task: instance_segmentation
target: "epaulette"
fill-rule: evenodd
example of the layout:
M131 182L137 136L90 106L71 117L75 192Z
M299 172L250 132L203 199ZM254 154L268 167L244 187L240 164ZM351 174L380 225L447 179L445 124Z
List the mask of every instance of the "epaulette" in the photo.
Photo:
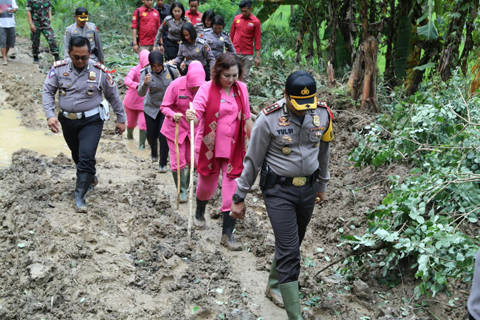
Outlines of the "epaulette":
M327 109L328 112L331 120L333 120L334 119L333 114L331 110L327 105L326 102L322 101L317 101L317 107L321 107L322 108Z
M281 108L282 106L280 104L276 103L272 105L264 108L263 111L265 115L267 115Z
M168 21L173 19L173 16L171 15L169 15L165 17L164 21Z
M222 30L223 34L224 34L228 37L230 37L230 36L229 32L223 31Z
M171 68L177 70L178 69L176 65L174 64L166 64L164 65L168 67L166 68Z
M203 45L207 43L206 40L205 40L201 38L198 38L197 36L197 42L198 42Z
M65 65L67 64L66 60L57 60L59 61L55 61L53 65L54 68Z
M94 65L98 68L99 68L106 73L108 73L108 68L104 65L99 62L98 62Z
M211 28L206 28L202 31L205 32L211 32L214 30Z
M188 17L184 16L183 19L185 21L190 21Z
M143 68L140 70L140 73L144 73L143 72L148 70L149 66L147 66Z

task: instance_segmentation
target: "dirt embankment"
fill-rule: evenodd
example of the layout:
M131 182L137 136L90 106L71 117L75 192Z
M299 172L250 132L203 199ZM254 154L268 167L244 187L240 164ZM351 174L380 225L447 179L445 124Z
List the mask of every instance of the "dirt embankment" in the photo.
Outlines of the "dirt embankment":
M99 150L97 167L100 183L86 198L92 209L88 214L75 214L72 199L76 168L68 155L62 154L49 158L29 150L20 150L12 155L12 165L0 171L0 319L282 319L286 318L284 310L276 307L263 294L274 249L274 238L258 186L247 198L248 212L245 220L237 223L236 239L244 244L243 252L229 252L220 246L221 221L207 218L207 229L192 232L192 248L187 245L188 204L175 211L174 185L170 174L159 174L151 168L147 152L140 154L132 151L131 144L113 135L113 120L106 123ZM335 116L335 139L332 145L330 164L331 180L327 194L328 199L316 209L302 247L303 264L300 279L305 319L460 319L464 316L463 308L450 308L447 297L441 295L427 301L425 306L412 300L415 284L411 274L406 273L402 283L393 288L378 283L377 277L381 270L371 268L354 282L347 281L334 272L334 267L325 271L316 279L312 276L349 248L338 247L341 231L359 234L365 229L365 213L378 205L389 190L386 177L390 175L407 176L408 168L396 165L374 171L369 168L357 170L348 159L348 154L356 145L354 134L372 118L363 111L357 111L348 101L325 93L324 98L332 108ZM26 49L21 47L18 61L12 62L1 72L0 83L9 96L6 106L21 111L23 125L33 128L45 128L41 104L41 85L45 76L32 65ZM467 292L454 288L453 295L460 298L455 305L464 303ZM219 210L219 191L209 203L208 210Z

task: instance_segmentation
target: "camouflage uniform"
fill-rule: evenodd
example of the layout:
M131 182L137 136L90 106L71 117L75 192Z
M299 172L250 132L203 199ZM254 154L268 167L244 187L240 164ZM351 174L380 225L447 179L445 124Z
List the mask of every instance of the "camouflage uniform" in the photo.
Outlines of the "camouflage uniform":
M36 33L31 33L32 47L33 55L38 56L39 52L40 38L41 32L44 35L49 45L51 53L54 55L59 55L59 48L55 40L55 36L51 28L50 24L50 20L48 14L51 9L51 4L49 0L26 0L26 10L31 12L32 21L36 29Z

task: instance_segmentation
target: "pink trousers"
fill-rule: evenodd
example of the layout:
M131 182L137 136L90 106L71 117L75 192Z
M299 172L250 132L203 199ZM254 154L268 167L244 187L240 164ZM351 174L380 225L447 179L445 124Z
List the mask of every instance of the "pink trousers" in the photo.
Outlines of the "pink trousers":
M127 127L131 129L133 129L137 126L137 122L138 124L139 129L144 131L147 129L146 124L145 118L143 110L129 109L129 108L125 106L125 110L127 119Z
M179 158L180 170L184 169L187 163L190 165L191 158L190 155L190 141L188 137L188 135L183 142L179 144ZM167 138L167 143L170 150L170 157L171 171L176 172L177 170L177 163L176 159L177 155L176 152L175 141Z
M236 190L237 185L235 180L227 177L227 169L228 159L222 158L216 158L215 161L217 161L220 168L222 172L222 202L221 211L226 212L230 211L232 203L232 197ZM218 188L219 173L214 174L207 176L203 175L199 173L197 178L199 179L197 188L196 193L196 197L200 200L204 201L212 198L216 189Z

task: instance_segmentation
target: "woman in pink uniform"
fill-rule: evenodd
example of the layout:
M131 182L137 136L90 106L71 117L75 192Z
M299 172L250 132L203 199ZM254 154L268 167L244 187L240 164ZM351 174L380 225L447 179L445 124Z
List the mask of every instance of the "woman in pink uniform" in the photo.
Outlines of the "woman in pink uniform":
M235 178L239 177L243 169L243 160L245 156L247 143L253 124L251 119L248 90L246 84L237 80L242 79L243 72L242 65L237 56L231 53L223 53L216 61L212 69L212 80L201 86L193 102L195 111L187 111L187 120L193 119L196 123L200 120L199 130L196 136L195 150L198 161L197 172L200 174L196 193L197 205L195 220L195 226L202 229L205 225L205 207L217 188L220 172L222 170L222 203L221 210L223 214L223 226L221 243L230 250L242 250L241 245L235 242L233 235L236 220L229 215L232 202L232 197L236 189Z
M143 49L139 54L139 64L132 68L130 70L127 76L125 77L124 82L128 89L123 102L127 118L127 139L132 140L133 138L133 132L138 123L139 131L140 129L139 138L139 150L145 150L146 132L146 124L144 114L144 107L143 102L144 98L137 95L137 88L139 84L141 74L140 70L150 63L148 61L149 51Z
M189 172L185 168L186 164L190 162L190 142L194 137L190 137L190 124L184 116L189 107L190 102L192 102L200 86L205 83L205 72L202 64L198 61L193 61L190 64L187 74L174 80L167 88L161 107L161 111L166 117L162 126L161 133L167 138L167 142L170 150L170 161L172 173L176 186L180 183L180 202L184 203L187 202L187 197L186 190L189 184ZM177 169L175 141L175 131L176 123L179 123L179 148L180 168ZM180 182L177 179L177 170L180 170Z

